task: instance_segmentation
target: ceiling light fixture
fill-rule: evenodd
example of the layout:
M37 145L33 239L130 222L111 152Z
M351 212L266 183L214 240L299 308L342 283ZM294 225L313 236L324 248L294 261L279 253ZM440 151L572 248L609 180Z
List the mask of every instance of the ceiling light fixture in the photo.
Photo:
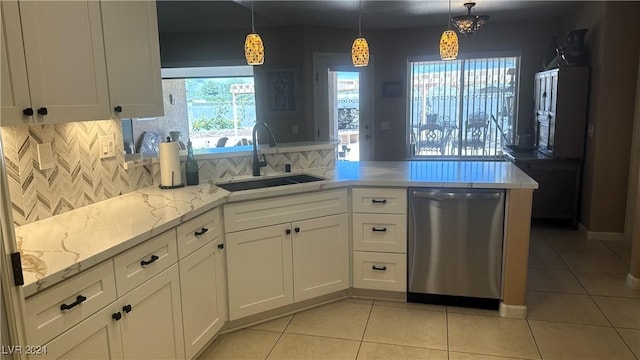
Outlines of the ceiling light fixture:
M264 62L264 46L261 37L255 32L254 19L253 0L251 3L251 23L252 27L251 32L246 36L245 43L245 57L248 65L262 65Z
M471 9L477 4L473 2L463 4L467 9L467 14L463 15L457 16L451 19L451 23L455 26L460 33L465 35L470 36L479 30L482 26L484 24L489 21L489 15L471 15Z
M355 67L363 67L368 65L369 59L369 48L366 39L362 36L361 29L362 0L360 0L359 11L359 32L358 38L355 39L352 45L352 62Z
M439 47L440 55L442 60L455 60L457 57L459 48L458 43L458 37L456 33L451 29L450 12L451 14L451 0L449 0L449 13L447 21L448 25L448 29L444 31L440 39L440 43Z

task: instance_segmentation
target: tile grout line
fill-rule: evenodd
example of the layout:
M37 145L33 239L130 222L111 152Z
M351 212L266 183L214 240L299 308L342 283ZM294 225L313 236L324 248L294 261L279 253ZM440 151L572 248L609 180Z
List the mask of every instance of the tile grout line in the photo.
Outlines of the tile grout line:
M277 345L278 343L285 333L286 328L288 327L297 313L297 311L289 320L287 324L281 332L278 338L267 354L264 360L268 359L268 358Z
M533 339L537 350L540 357L540 359L544 359L541 352L540 347L538 344L538 342L532 329L531 324L529 319L526 319L527 326Z
M371 315L375 301L374 299L371 303L369 312L362 336L362 337L359 344L355 359L357 359L359 355L367 328Z
M448 315L449 315L447 306L446 308L445 306L445 322L446 342L447 356L447 360L450 360L450 353L449 334L449 322Z

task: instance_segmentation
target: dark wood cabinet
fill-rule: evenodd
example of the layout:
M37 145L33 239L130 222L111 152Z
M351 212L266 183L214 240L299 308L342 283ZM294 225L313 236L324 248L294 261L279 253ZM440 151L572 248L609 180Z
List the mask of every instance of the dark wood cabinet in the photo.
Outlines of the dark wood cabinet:
M587 111L589 71L587 67L564 67L537 73L534 80L534 117L537 135L537 142L539 150L550 157L556 159L579 159L583 158Z
M561 219L565 219L570 220L573 228L577 228L580 196L580 186L582 162L578 160L528 159L515 159L515 164L531 177L539 183L539 188L533 193L532 218Z

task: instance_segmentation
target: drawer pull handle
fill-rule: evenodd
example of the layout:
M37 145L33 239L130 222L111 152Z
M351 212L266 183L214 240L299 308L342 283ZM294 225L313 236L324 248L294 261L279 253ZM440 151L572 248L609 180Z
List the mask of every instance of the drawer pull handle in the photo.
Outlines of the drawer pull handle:
M75 302L72 303L67 305L68 304L61 304L60 307L61 311L67 310L71 309L76 306L87 300L86 296L78 295Z
M114 321L119 321L122 317L122 316L121 312L117 312L117 313L112 314L112 319L116 320Z
M381 200L373 199L371 200L373 204L386 204L387 202L386 198Z
M373 227L372 230L372 231L377 232L386 232L387 230L387 228L386 227L380 228Z
M155 255L152 255L149 261L142 260L140 263L142 267L143 266L149 265L153 263L159 259L159 257Z
M387 267L385 266L380 267L376 267L374 264L372 267L373 270L386 271Z
M203 227L202 229L201 227L201 231L197 231L193 234L196 236L200 236L206 233L207 231L208 233L208 229Z
M129 304L126 305L122 307L124 308L122 308L123 312L127 313L131 312L132 308L133 307Z

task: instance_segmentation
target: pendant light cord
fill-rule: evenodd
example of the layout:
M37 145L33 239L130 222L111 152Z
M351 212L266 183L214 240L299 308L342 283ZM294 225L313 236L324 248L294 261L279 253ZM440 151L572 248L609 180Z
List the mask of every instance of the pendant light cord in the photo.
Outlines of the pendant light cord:
M362 0L360 0L359 5L359 37L362 37L361 29L361 25L362 9Z
M448 18L447 21L448 25L448 29L451 29L451 0L449 0Z
M255 2L251 1L251 17L252 29L252 33L255 33L254 18L254 14L253 3Z

